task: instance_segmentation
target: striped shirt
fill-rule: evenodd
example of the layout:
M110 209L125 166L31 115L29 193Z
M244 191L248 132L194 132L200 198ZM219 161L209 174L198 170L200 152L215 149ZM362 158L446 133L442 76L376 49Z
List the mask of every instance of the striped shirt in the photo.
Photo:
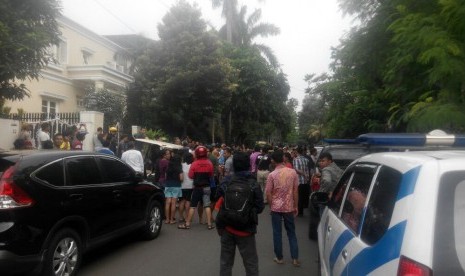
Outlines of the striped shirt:
M303 174L298 174L299 180L299 184L306 184L309 178L309 172L308 159L301 155L300 155L293 159L293 166L295 169L303 172Z

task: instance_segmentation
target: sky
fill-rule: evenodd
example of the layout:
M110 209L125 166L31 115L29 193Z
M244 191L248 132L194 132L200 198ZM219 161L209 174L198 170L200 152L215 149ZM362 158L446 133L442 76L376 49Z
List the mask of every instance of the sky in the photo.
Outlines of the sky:
M280 28L280 35L257 40L257 42L266 44L274 50L283 71L287 76L291 89L289 98L296 98L301 106L307 84L304 80L305 74L318 74L330 71L328 67L331 61L331 47L336 47L340 40L353 24L349 17L343 17L336 0L239 0L240 5L247 5L248 14L259 8L262 12L261 22L271 23ZM129 34L139 34L154 39L158 39L157 28L163 17L176 2L175 0L62 0L62 11L65 16L100 35ZM192 4L196 3L201 9L203 18L218 30L225 22L221 15L221 8L213 9L211 0L187 0Z

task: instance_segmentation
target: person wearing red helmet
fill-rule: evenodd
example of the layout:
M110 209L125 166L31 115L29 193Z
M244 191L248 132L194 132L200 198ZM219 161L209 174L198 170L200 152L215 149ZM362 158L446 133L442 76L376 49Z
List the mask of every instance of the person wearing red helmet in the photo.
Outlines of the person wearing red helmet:
M189 178L193 179L193 184L194 188L192 193L191 204L188 215L186 219L185 223L178 225L178 229L190 229L191 222L195 209L200 202L202 202L207 218L208 229L210 230L214 228L212 221L212 214L210 204L211 204L210 197L211 193L210 182L214 174L214 168L212 162L208 158L208 151L206 147L202 146L198 146L194 151L196 160L192 163L188 173Z

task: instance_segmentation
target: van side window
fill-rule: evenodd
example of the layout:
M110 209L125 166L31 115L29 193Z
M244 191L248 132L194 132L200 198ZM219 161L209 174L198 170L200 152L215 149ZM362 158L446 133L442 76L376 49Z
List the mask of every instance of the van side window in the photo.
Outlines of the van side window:
M328 206L333 210L336 215L339 214L339 211L348 185L352 175L352 171L348 171L343 175L339 181L338 185L337 185L332 194L331 200Z
M372 192L368 203L363 226L362 225L361 239L368 244L374 244L383 236L389 227L396 200L400 185L402 174L394 169L384 166L380 170L377 178L374 184Z
M371 169L369 170L365 169L360 171L354 171L354 175L347 193L346 198L343 204L343 209L341 215L341 219L347 224L350 229L356 233L358 233L363 214L368 192L374 176L375 170Z

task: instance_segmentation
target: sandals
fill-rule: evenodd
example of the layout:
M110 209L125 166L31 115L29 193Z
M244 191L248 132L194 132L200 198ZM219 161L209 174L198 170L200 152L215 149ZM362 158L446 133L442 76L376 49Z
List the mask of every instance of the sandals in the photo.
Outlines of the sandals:
M216 227L213 225L208 225L207 229L210 230L214 229Z
M284 264L284 263L283 259L278 259L276 256L273 260L275 263L280 264Z
M176 224L176 220L173 220L168 223L170 224Z
M189 225L185 223L181 224L180 224L176 227L179 229L188 230L190 229L190 225Z

